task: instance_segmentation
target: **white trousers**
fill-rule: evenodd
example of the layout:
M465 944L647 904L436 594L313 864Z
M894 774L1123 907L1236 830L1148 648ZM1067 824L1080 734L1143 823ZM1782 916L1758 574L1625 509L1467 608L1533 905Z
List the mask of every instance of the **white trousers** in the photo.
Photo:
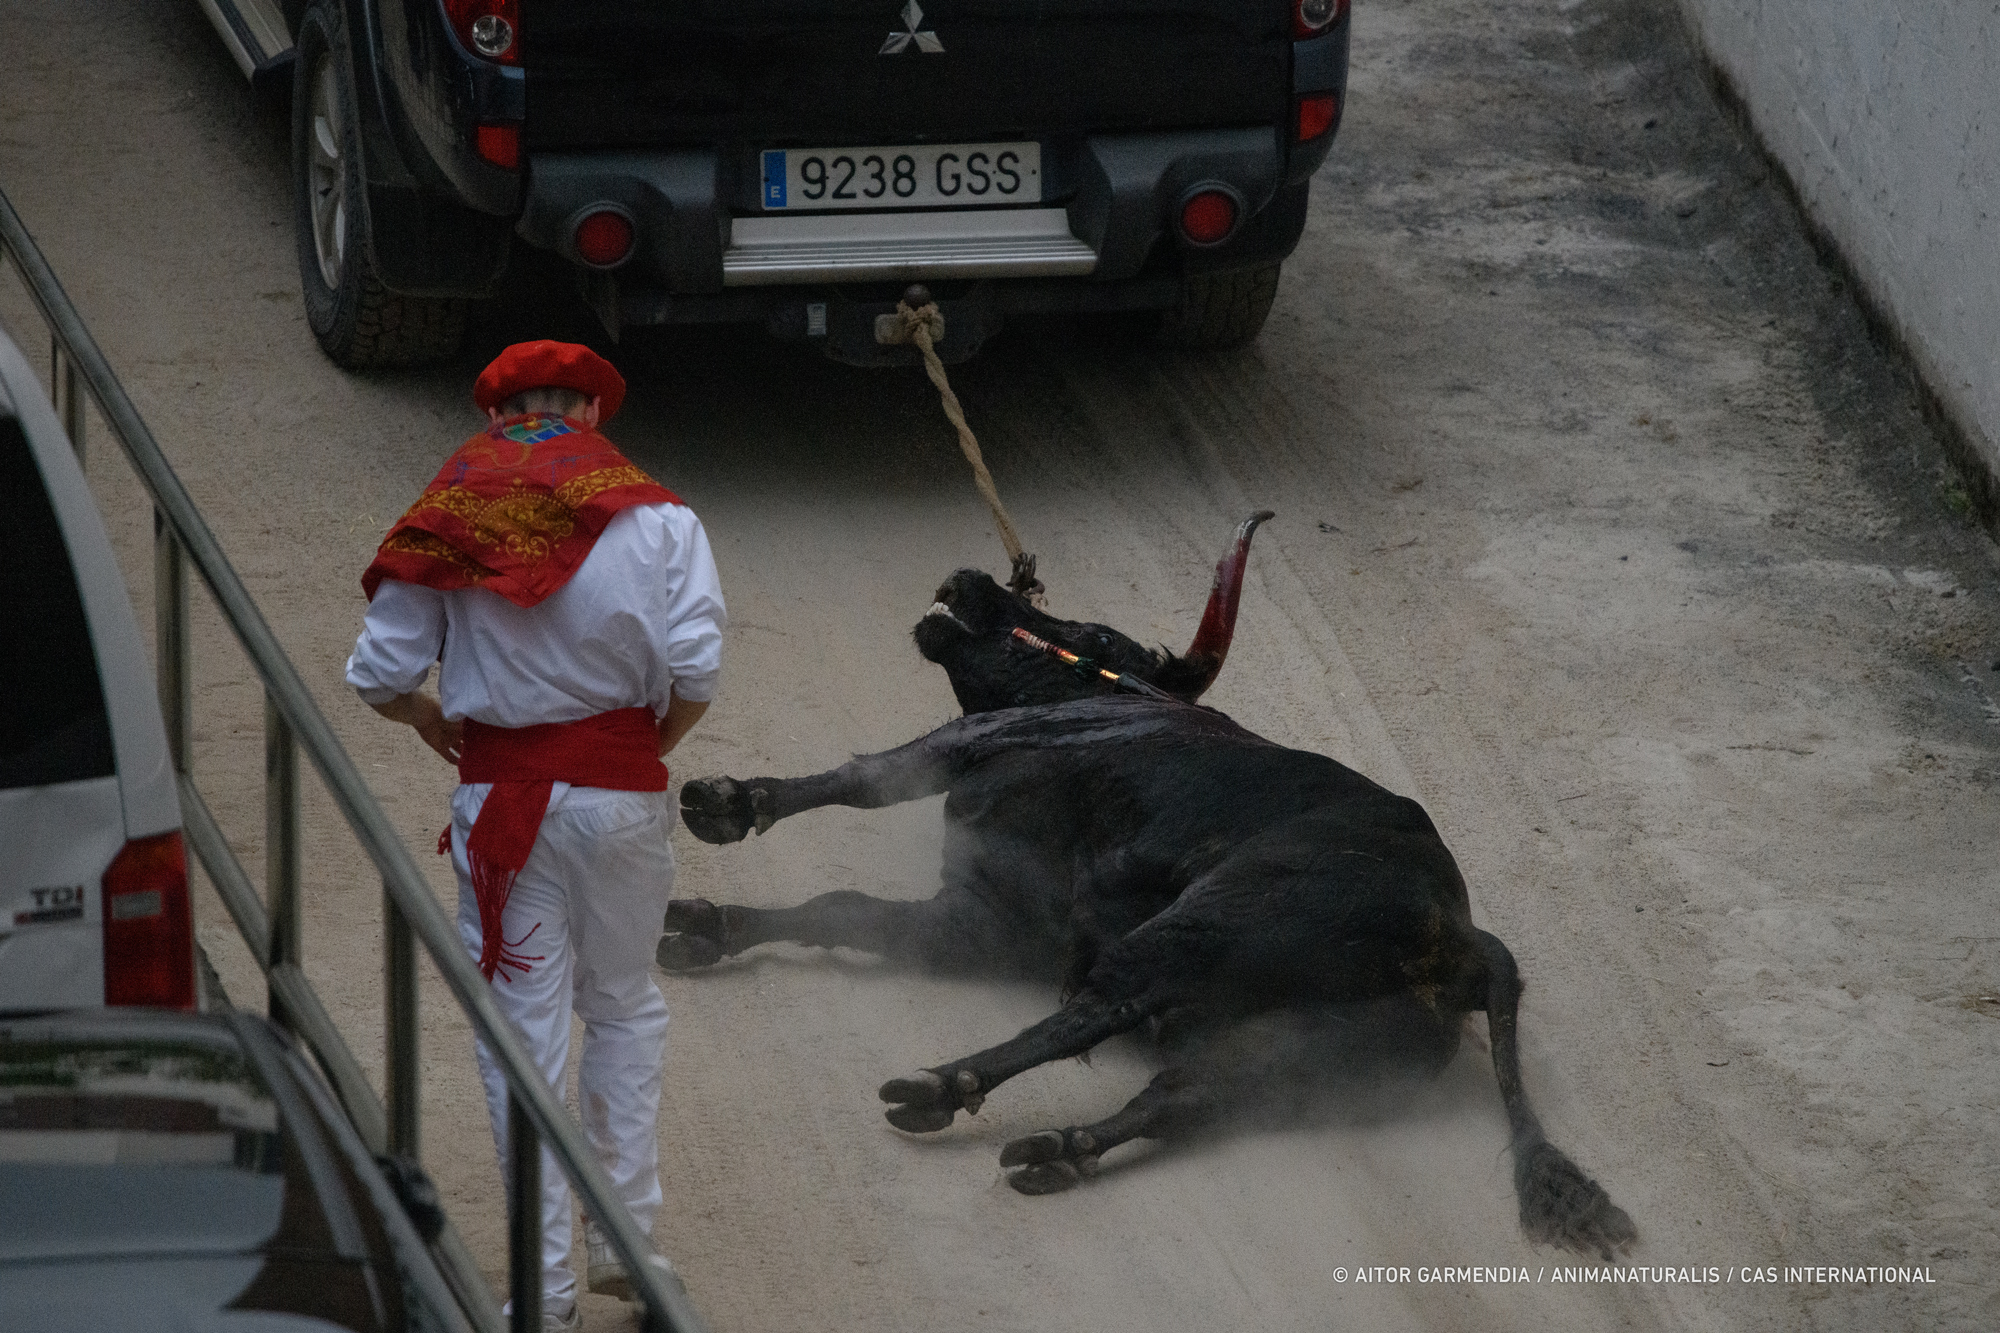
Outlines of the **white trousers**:
M650 970L675 872L666 795L556 785L529 860L514 883L502 918L509 956L529 960L527 970L502 965L491 987L501 1009L516 1024L541 1072L561 1099L573 1011L585 1024L579 1071L579 1109L583 1129L640 1231L649 1233L663 1199L657 1164L657 1123L668 1011ZM544 1307L560 1313L577 1297L569 1260L572 1242L570 1191L566 1179L546 1144L541 1153ZM481 951L481 925L465 849L467 835L491 786L473 783L458 787L453 800L452 854L460 889L458 925L462 940L475 960ZM504 1077L482 1042L476 1045L503 1181L506 1177L508 1099Z

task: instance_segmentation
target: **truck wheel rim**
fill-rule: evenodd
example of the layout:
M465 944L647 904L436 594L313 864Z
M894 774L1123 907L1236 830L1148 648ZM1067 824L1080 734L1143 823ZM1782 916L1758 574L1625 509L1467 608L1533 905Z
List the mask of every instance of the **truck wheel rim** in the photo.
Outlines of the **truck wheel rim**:
M308 179L313 237L321 275L328 288L337 290L340 282L346 231L345 171L341 153L339 100L334 63L330 58L322 62L314 81L310 120Z

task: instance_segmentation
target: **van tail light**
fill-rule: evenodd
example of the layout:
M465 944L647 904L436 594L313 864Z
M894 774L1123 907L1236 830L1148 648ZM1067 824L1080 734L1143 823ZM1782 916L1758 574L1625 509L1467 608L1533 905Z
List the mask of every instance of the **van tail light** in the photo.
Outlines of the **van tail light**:
M1293 35L1295 39L1307 39L1320 35L1348 12L1351 0L1293 0Z
M1334 93L1308 94L1298 99L1296 122L1296 141L1302 143L1308 142L1325 134L1332 126L1337 115L1338 103Z
M179 831L127 842L103 876L104 988L106 1005L141 1005L190 1010L196 1007L193 937L185 852Z
M510 65L520 65L520 27L519 0L442 0L445 15L460 42L470 51L487 60Z

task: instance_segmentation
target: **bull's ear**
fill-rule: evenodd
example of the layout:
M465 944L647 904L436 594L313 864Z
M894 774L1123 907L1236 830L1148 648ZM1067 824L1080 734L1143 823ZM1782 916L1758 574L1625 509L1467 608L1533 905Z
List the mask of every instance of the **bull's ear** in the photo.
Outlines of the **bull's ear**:
M1184 656L1162 651L1163 665L1147 675L1149 682L1174 697L1192 703L1204 693L1219 673L1221 661L1209 655L1191 653Z

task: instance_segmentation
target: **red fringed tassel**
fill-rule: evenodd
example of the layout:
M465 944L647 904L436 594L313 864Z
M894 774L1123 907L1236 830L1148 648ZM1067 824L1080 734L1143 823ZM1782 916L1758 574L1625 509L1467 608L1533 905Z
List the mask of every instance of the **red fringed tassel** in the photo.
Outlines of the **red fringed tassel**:
M544 956L525 956L512 951L532 936L538 925L512 944L504 939L503 914L515 880L530 855L553 789L553 780L495 782L467 839L467 854L483 932L479 968L489 983L501 967L526 972Z

